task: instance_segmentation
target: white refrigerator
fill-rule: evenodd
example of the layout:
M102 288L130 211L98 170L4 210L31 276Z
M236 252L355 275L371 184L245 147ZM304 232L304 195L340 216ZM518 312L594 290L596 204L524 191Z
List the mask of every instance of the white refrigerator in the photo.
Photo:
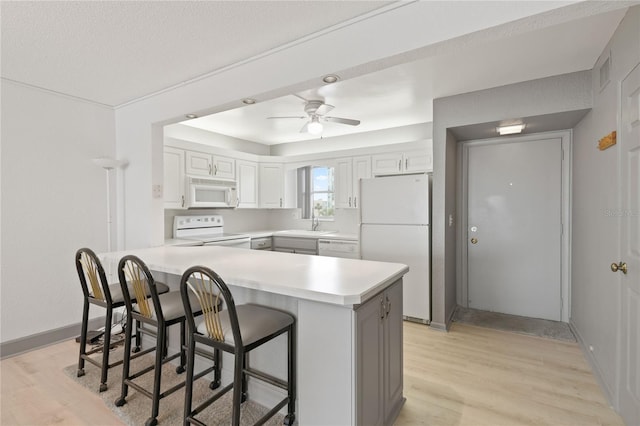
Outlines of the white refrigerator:
M429 324L431 319L430 252L430 236L429 221L430 215L429 176L425 174L380 177L361 180L361 212L360 239L362 259L402 263L409 266L409 272L403 277L403 314L405 319Z

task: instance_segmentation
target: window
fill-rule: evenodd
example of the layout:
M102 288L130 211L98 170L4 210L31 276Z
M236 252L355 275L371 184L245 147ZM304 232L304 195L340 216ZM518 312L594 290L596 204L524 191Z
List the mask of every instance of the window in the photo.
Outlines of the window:
M298 169L298 206L301 210L302 214L302 218L307 219L314 217L325 219L333 219L335 208L334 181L334 167L318 167L306 166Z

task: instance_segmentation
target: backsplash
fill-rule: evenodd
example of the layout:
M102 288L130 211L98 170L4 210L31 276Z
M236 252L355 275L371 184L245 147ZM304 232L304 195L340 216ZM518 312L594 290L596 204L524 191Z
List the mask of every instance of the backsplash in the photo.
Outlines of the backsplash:
M223 216L225 232L238 232L268 230L303 229L311 229L311 223L309 219L296 219L301 216L299 209L213 209L179 210L166 209L164 220L164 234L166 239L173 238L173 226L174 216L179 215L187 216L192 215L217 214ZM336 209L336 214L333 221L320 221L318 229L337 231L350 234L358 234L359 210L355 209Z

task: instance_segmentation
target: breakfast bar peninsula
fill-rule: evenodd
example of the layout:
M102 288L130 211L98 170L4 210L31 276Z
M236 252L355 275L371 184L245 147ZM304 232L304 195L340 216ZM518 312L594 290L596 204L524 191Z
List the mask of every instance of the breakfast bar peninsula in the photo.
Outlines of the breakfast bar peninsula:
M393 424L404 402L403 385L402 276L408 272L408 267L402 264L316 256L214 246L181 247L163 246L151 248L102 254L102 259L108 274L115 280L116 263L126 254L134 254L144 261L157 279L167 282L172 290L177 290L180 277L187 268L196 265L206 266L217 272L229 286L237 303L258 303L287 311L295 316L297 323L297 406L296 415L299 425L372 425ZM253 352L250 362L258 368L274 372L275 376L286 377L286 340L278 341L281 336L265 348L266 353ZM249 398L267 406L281 397L268 387L249 384ZM223 359L223 382L231 380L231 360Z

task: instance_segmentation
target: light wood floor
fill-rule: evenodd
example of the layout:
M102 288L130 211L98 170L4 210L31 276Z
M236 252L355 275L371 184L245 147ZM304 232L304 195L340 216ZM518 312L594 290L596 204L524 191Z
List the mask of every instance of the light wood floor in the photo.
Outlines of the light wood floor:
M449 333L438 332L422 325L405 322L404 331L404 394L407 400L395 425L623 425L622 420L607 404L577 344L526 336L454 323ZM98 396L90 393L65 375L61 370L76 360L78 346L73 340L0 361L0 425L121 425L121 421L106 407Z

